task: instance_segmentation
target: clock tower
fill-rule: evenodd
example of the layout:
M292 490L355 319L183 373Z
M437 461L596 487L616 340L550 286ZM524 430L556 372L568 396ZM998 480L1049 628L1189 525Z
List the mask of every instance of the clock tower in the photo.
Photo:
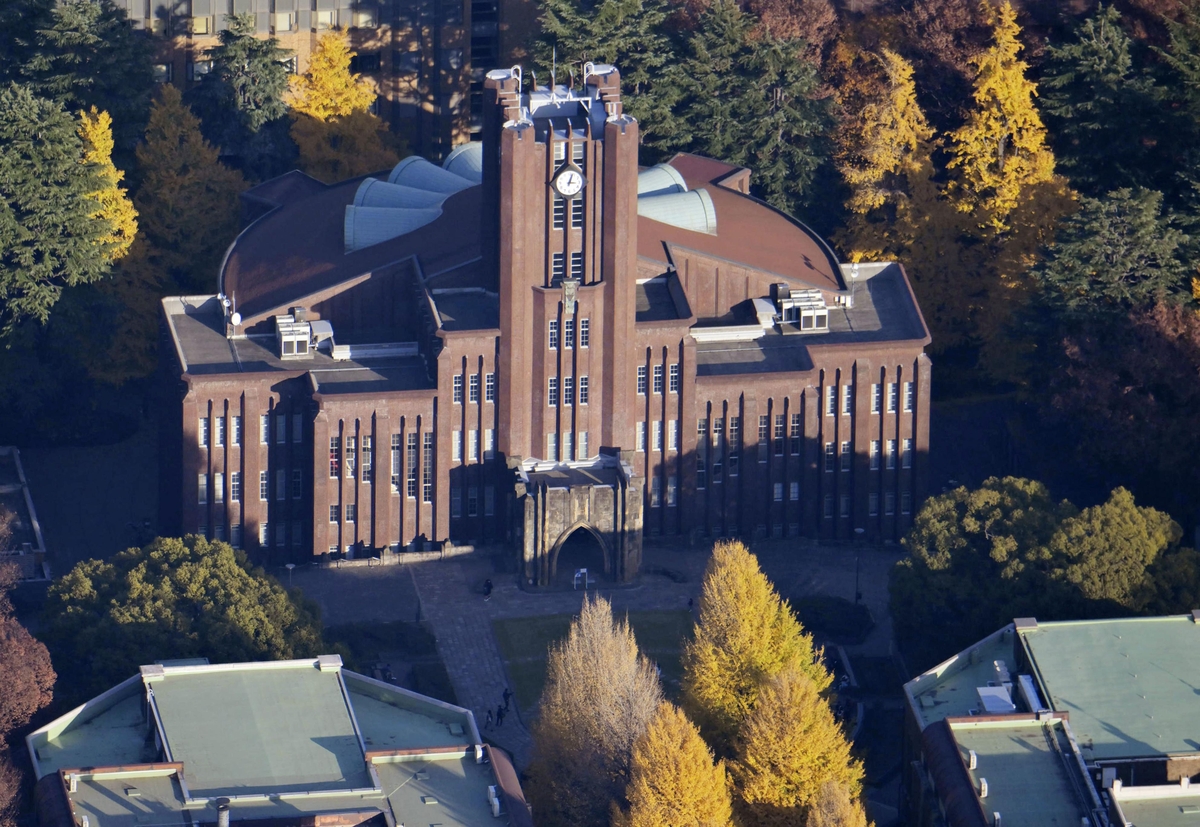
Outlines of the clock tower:
M619 73L613 66L586 64L581 88L535 87L518 68L490 72L485 80L483 187L484 259L496 275L500 299L499 400L508 414L510 427L498 433L498 448L509 457L570 463L587 461L605 449L632 449L635 381L628 352L634 341L637 223L638 122L622 112Z

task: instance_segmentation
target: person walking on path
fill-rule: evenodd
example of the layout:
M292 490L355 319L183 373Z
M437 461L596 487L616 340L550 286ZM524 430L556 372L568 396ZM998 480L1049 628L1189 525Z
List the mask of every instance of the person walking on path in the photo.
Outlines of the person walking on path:
M503 693L503 706L506 711L510 708L510 703L513 693L510 688L506 687Z
M498 729L502 725L505 714L505 709L503 705L498 706L496 713L496 725Z
M493 713L490 707L487 711L484 727L485 730L490 729L492 725L493 721Z

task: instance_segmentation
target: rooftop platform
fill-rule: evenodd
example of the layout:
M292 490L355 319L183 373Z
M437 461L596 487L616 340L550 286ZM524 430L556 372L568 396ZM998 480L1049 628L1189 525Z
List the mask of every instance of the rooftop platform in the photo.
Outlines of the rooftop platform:
M906 684L905 690L910 706L922 729L931 724L947 718L966 717L980 705L976 687L986 686L994 677L994 661L1004 660L1010 669L1015 669L1015 633L1010 625L988 637L969 649L952 657Z

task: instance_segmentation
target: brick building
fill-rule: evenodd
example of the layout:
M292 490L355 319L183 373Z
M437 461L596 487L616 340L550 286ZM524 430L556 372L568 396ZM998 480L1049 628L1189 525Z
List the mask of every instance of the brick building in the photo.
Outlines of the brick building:
M537 5L527 0L177 0L123 0L117 4L125 9L136 27L158 34L157 79L174 83L184 90L201 81L211 65L204 51L217 45L219 32L225 27L225 16L234 13L254 13L260 37L275 36L283 47L295 53L295 72L307 72L309 56L322 33L337 26L347 30L357 54L351 68L374 81L379 94L377 113L420 154L442 158L456 145L477 136L481 127L483 75L487 68L520 60L537 25Z
M221 295L166 299L169 368L179 387L180 412L163 455L175 462L163 478L179 481L163 523L228 539L277 560L447 542L510 542L532 581L548 582L567 538L591 536L591 565L620 580L637 573L643 534L893 539L902 535L927 484L930 371L927 331L902 268L895 263L845 265L805 226L749 195L750 171L688 154L647 169L638 167L638 124L622 112L618 71L599 65L586 71L582 89L524 90L519 70L494 70L487 77L482 142L460 147L439 167L414 156L389 172L328 187L294 172L253 189L246 203L261 214L233 244L221 271Z

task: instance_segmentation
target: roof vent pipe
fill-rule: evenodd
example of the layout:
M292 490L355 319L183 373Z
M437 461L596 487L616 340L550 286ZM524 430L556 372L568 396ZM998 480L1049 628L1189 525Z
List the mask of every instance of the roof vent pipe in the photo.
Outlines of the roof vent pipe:
M969 750L969 769L973 770L977 769L978 762L976 750Z
M228 798L217 798L217 823L218 827L230 827L230 802Z
M988 784L986 778L980 778L979 781L980 788L979 791L979 796L982 800L988 796Z
M1001 814L998 812L993 812L993 819L994 827L1001 827Z

